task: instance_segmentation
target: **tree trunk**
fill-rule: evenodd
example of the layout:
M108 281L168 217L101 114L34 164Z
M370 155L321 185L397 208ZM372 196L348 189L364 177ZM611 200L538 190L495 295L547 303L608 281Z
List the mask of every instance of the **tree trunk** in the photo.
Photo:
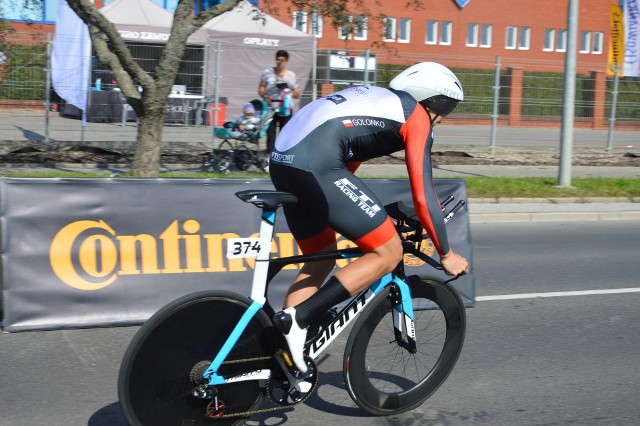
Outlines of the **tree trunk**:
M154 178L159 176L160 156L163 144L162 138L164 121L164 113L152 113L150 114L143 114L139 119L139 126L137 134L137 141L131 169L131 175L135 177L141 177Z

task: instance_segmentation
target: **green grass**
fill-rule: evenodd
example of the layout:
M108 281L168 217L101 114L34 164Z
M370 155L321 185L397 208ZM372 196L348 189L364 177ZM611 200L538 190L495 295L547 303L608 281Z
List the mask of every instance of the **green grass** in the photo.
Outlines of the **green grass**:
M626 178L578 178L570 180L573 188L557 188L558 180L554 178L499 178L473 177L467 179L468 193L470 198L514 198L521 197L525 198L540 197L546 198L561 197L578 197L582 198L593 197L640 197L640 179Z
M483 177L471 177L467 178L468 198L560 198L565 197L578 198L601 197L640 197L640 179L628 178L576 178L571 180L572 188L556 188L558 182L556 178L505 178ZM100 178L111 177L105 172L88 173L52 171L43 172L4 174L5 177L54 178ZM162 173L160 178L195 178L199 179L216 178L268 178L268 174L260 173L235 173L224 175L200 172L200 173ZM118 177L127 178L123 175ZM388 178L393 176L384 176Z

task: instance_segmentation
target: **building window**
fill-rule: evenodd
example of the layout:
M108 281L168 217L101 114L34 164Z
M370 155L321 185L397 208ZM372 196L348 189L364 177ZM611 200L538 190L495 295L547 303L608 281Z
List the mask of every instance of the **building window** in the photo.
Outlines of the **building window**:
M515 49L517 44L517 27L510 26L506 27L505 49Z
M580 48L579 52L582 53L590 53L591 45L591 32L589 31L582 31L581 33L580 44Z
M529 50L530 48L531 27L521 27L520 30L520 38L518 46L519 51L520 50Z
M469 47L476 47L478 44L478 24L473 23L469 23L468 26L467 33L466 46Z
M594 32L593 48L592 53L595 54L602 54L603 52L603 44L604 36L603 32Z
M452 22L448 21L442 21L441 26L440 44L443 45L451 45L452 41Z
M543 50L546 51L553 51L554 49L555 37L555 29L546 29L545 31L544 44Z
M492 44L492 25L488 24L482 24L481 29L481 34L480 47L486 48L490 48Z
M567 30L561 29L562 30L558 30L558 35L557 42L556 51L560 52L564 52L566 51L567 43Z
M343 15L342 18L342 23L339 28L338 33L339 38L345 40L351 39L352 35L351 36L352 30L352 16L350 15Z
M367 22L367 17L360 15L355 18L354 39L357 40L367 40L367 31L368 27Z
M430 44L434 45L437 44L438 36L438 21L432 20L428 20L427 25L425 41L426 44Z
M385 18L384 41L391 42L395 41L396 37L396 18L392 18L389 17Z
M411 19L407 18L400 18L399 23L399 27L398 42L403 43L410 43L411 23Z
M323 32L323 18L321 14L317 12L312 12L310 18L310 33L316 37L321 39Z
M306 12L302 11L295 11L293 14L293 20L292 27L295 29L305 33L307 32L307 16Z

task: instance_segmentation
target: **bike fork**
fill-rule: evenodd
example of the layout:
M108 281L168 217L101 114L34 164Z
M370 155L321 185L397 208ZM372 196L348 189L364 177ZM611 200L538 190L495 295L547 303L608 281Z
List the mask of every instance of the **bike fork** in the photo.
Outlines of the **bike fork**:
M393 320L395 340L399 345L411 353L417 352L416 336L415 332L414 315L411 293L409 286L402 280L397 278L393 282L396 284L394 298L397 302L392 311L393 315Z

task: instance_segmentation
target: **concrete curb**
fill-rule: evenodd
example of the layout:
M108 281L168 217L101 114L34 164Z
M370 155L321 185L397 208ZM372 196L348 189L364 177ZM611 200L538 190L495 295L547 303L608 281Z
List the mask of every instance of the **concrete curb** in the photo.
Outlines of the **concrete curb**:
M469 213L469 219L470 223L486 223L497 222L502 223L513 222L544 222L561 221L565 222L586 221L603 221L626 220L640 220L640 204L638 211L602 212L592 212L588 211L572 212L553 212L549 213L541 212L527 212Z

